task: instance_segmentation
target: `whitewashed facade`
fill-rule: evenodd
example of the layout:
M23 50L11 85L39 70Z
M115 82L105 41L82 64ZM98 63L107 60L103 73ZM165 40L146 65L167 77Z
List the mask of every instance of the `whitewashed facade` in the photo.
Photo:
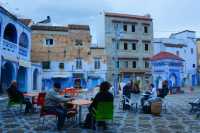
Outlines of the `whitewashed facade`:
M1 93L4 93L9 86L12 80L17 80L19 89L23 92L25 92L32 91L34 82L33 81L33 77L32 72L36 71L40 71L40 67L37 66L32 68L31 61L30 63L31 42L31 29L22 23L19 19L4 8L0 6L0 89ZM38 90L40 87L38 83L36 86ZM39 78L39 75L37 75L34 77ZM39 84L39 79L38 80L37 78L38 82Z
M186 30L178 33L172 34L171 35L169 38L158 38L154 39L153 43L154 45L154 54L157 54L162 51L169 52L170 52L177 55L185 60L184 65L183 71L183 75L181 80L182 82L182 86L193 86L197 85L197 49L195 36L195 32Z

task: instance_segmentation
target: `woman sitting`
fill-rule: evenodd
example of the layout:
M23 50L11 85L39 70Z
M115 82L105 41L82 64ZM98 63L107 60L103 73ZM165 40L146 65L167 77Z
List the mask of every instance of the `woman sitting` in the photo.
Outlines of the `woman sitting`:
M30 101L29 100L29 99L24 98L23 93L18 90L17 83L16 81L12 81L10 86L7 90L8 95L10 102L18 103L20 104L24 104L26 105L25 110L25 114L28 113L33 110L33 107Z
M87 114L84 126L86 128L93 128L92 126L92 122L94 126L95 124L95 119L93 122L92 115L92 109L94 108L96 109L99 102L113 102L113 96L109 91L110 87L111 87L110 83L105 81L106 82L102 82L100 85L100 91L98 92L93 100L93 101L89 107L89 113ZM100 122L99 121L98 126L102 126L105 130L106 126L106 123L104 122Z

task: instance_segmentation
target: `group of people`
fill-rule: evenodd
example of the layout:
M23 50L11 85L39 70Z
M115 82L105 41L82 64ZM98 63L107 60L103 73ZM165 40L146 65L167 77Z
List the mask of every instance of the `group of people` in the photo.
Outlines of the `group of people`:
M162 88L157 89L154 85L155 84L149 83L149 84L147 89L143 95L141 99L141 105L143 109L146 101L147 102L157 99L155 98L164 98L169 92L168 85L168 81L166 80L165 79L162 83ZM130 99L131 97L131 93L138 94L140 93L140 89L138 84L136 83L132 84L134 83L130 81L130 82L127 83L123 88L123 96L124 96ZM127 109L127 108L129 109L130 108L128 104L127 106L124 101L123 104L123 109Z
M140 88L138 83L133 83L133 81L129 81L123 88L123 95L129 98L131 97L131 93L138 94L140 93Z
M70 106L70 104L67 104L75 98L68 95L62 96L60 94L61 90L62 91L60 83L54 83L53 87L54 88L47 92L46 91L45 102L43 109L47 112L56 114L58 118L57 123L57 129L60 130L63 128L65 120L67 116L67 112L72 110L74 111L75 110L74 106ZM99 91L93 99L91 104L88 109L89 111L89 113L87 114L84 126L84 128L93 128L92 126L92 122L94 126L95 120L96 119L92 118L92 110L93 108L97 108L98 103L101 102L110 101L108 102L113 102L114 97L113 97L112 93L109 92L111 85L109 82L105 81L100 84L100 89ZM26 106L25 109L25 113L28 113L32 111L33 110L33 106L31 101L27 98L24 97L23 92L20 91L17 86L17 82L13 80L10 86L7 90L9 98L9 100L23 104L27 105ZM98 124L99 126L103 126L103 128L106 128L106 123L104 122L99 122Z

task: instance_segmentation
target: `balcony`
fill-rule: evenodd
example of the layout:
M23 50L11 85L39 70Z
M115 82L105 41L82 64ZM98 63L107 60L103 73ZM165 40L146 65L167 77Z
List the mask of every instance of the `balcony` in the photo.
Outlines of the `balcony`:
M133 68L120 68L120 73L142 73L140 74L144 73L143 74L147 73L151 73L151 69L149 68L150 69L144 68L145 69Z
M19 55L24 57L28 57L28 49L21 46L19 46Z
M3 44L2 49L7 52L11 53L15 54L13 53L17 53L17 44L10 42L4 39L3 42Z

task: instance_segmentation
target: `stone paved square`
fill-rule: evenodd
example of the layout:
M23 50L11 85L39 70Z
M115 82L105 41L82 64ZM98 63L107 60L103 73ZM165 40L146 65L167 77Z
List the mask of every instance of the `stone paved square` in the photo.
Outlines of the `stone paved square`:
M168 95L165 100L167 101L167 111L162 111L161 116L154 116L150 114L144 114L140 111L136 112L132 111L122 111L119 107L119 98L115 98L115 107L114 120L113 124L109 124L109 129L104 131L100 130L95 132L116 133L133 133L131 132L138 133L200 133L200 119L196 118L196 115L189 113L190 105L187 103L193 100L199 96L199 91L192 92L194 93L187 92L183 94ZM6 108L6 100L2 100L0 104L1 105L0 112L0 132L11 133L25 133L23 132L32 133L38 133L36 132L45 133L58 132L56 129L56 121L55 117L49 116L45 117L45 126L43 127L41 126L42 120L39 119L39 113L29 114L31 115L25 115L19 112L18 108L12 108L8 111ZM93 131L74 127L75 121L66 120L64 130L60 132L77 133L91 133L95 131ZM87 108L84 108L83 115L85 116L87 112Z

